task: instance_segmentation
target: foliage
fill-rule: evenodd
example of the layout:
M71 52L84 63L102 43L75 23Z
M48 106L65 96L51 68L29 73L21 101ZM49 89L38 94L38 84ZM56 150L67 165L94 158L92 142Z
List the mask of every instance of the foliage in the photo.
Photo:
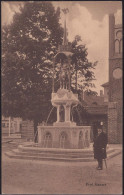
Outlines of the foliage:
M72 53L74 53L72 60L72 64L74 67L74 71L72 73L72 87L77 90L81 91L84 90L88 92L86 93L92 94L96 94L96 92L91 90L91 88L94 88L95 86L93 82L95 79L94 70L97 64L97 62L91 63L93 62L89 62L87 57L88 55L87 49L85 45L82 44L82 41L80 36L78 35L76 35L74 41L71 43L72 47Z
M60 9L55 10L51 2L41 1L43 2L25 2L23 7L20 7L20 13L16 13L11 24L3 27L2 32L2 112L5 116L20 117L37 121L40 122L47 119L48 112L51 108L50 98L51 94L52 84L52 57L56 54L58 46L62 43L63 30L59 23L60 13Z

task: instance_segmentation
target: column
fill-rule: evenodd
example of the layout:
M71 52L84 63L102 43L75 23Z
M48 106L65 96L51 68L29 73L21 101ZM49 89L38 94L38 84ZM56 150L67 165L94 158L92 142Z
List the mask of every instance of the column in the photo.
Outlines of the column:
M64 106L65 110L65 122L70 122L70 105L66 106Z
M60 106L58 104L57 109L57 122L61 121L60 120L59 115L59 108Z

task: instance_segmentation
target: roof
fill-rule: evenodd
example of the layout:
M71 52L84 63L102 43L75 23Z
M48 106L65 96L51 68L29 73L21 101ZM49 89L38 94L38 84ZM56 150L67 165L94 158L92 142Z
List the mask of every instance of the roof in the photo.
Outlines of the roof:
M100 86L105 87L109 86L109 82L107 82L105 83Z
M100 105L104 105L104 96L100 96L94 95L96 96L92 95L88 95L85 93L84 92L84 97L83 98L86 103L88 106L92 106L94 104Z

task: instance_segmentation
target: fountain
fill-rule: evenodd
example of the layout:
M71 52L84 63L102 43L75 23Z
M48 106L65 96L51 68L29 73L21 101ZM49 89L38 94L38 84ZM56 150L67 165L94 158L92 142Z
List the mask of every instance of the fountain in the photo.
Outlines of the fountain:
M71 51L71 47L68 43L67 38L66 21L65 19L64 32L64 36L63 43L59 48L58 52L54 58L53 63L53 86L51 98L51 102L53 106L57 108L57 121L52 125L54 126L38 126L38 144L42 147L44 147L44 141L46 138L49 133L49 136L52 144L52 148L56 148L77 149L81 147L81 139L82 141L82 148L84 148L89 147L90 143L90 126L77 126L76 123L71 120L71 106L75 107L79 104L78 95L79 94L74 94L71 90L71 72L73 67L72 66L71 62L73 55ZM55 93L54 84L55 70L59 65L59 80L60 84L59 88Z

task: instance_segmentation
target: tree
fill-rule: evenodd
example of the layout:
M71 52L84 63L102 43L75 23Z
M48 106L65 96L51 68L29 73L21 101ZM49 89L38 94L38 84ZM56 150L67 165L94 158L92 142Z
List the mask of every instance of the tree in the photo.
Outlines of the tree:
M3 115L7 116L16 117L21 117L24 119L29 119L34 121L35 131L38 123L46 119L48 112L51 108L50 98L51 94L52 84L52 58L57 52L58 47L62 42L63 29L60 25L59 21L60 15L60 9L55 10L51 2L41 1L43 2L25 2L23 7L20 7L20 13L16 13L11 24L3 27L2 32L2 111Z
M87 113L83 104L82 93L82 91L85 92L83 91L87 92L88 95L97 95L97 92L91 89L95 87L95 85L93 82L95 79L95 75L93 70L94 70L97 64L97 61L93 63L88 61L88 52L86 46L82 44L82 41L80 36L78 35L76 35L74 40L71 44L71 48L72 48L71 52L74 53L74 54L72 58L72 66L74 67L71 76L71 90L74 92L78 93L79 100L80 102L78 106L73 108L72 111L73 115L73 119L78 123L76 124L83 124L82 120L82 116L84 119L84 116L86 117L88 113Z
M88 54L86 46L82 44L82 41L80 36L78 35L76 35L74 40L71 44L72 48L72 53L74 53L72 60L72 66L74 66L74 68L72 74L72 86L74 90L82 91L83 90L87 91L87 93L91 94L91 93L95 95L98 94L94 91L90 89L95 87L95 86L93 82L95 79L94 70L97 64L97 61L93 63L88 61L88 57L87 59Z

